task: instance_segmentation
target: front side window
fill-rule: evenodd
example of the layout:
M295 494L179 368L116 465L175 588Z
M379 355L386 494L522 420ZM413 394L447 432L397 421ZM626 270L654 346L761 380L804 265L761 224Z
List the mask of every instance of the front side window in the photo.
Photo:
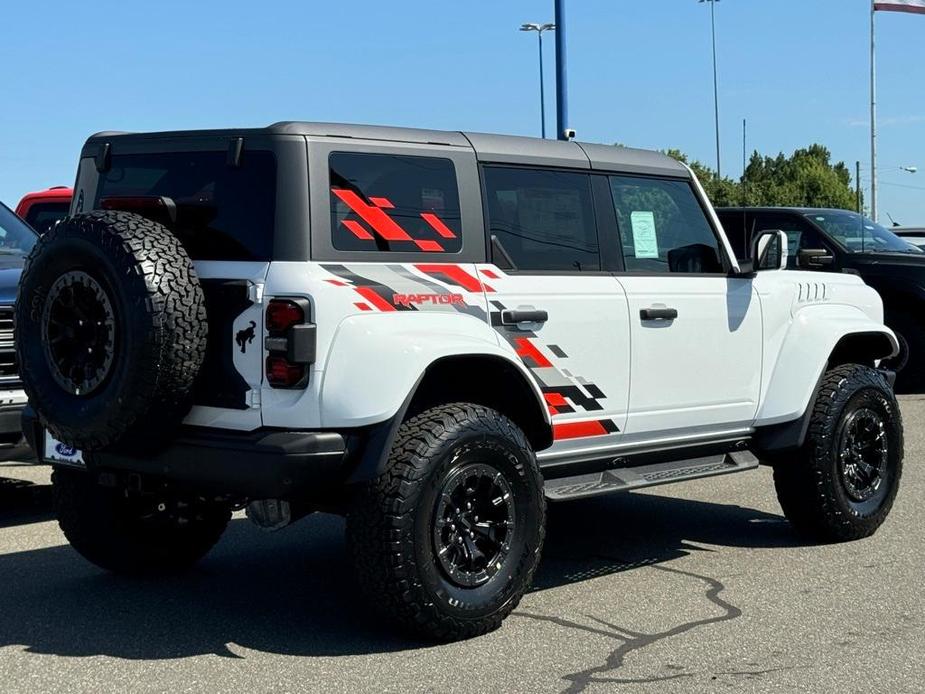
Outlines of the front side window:
M513 262L515 270L569 272L596 271L601 269L598 235L589 174L521 168L487 167L484 172L490 233L496 240L493 247L503 249L507 262ZM497 256L494 262L503 262Z
M194 260L272 260L276 195L276 161L273 153L255 150L245 152L240 166L228 166L227 152L179 152L113 155L110 169L101 175L94 207L121 208L119 198L138 200L161 197L168 198L175 207L175 219L167 222Z
M449 159L419 156L334 152L329 156L332 243L335 249L346 251L423 252L458 253L462 246L460 205L455 167Z
M625 267L628 272L703 273L719 273L723 271L719 242L688 182L684 181L625 176L610 176L610 183L622 242Z

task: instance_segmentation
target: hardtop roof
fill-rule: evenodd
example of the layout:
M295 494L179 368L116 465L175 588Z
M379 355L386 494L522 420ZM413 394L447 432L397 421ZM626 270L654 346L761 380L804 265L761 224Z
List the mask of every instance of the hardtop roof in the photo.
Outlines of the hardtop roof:
M107 131L94 134L86 141L84 156L92 154L86 148L92 149L104 142L116 143L120 141L220 137L280 136L334 137L351 139L454 146L473 149L480 161L496 163L518 163L689 178L688 169L672 158L659 152L616 146L506 135L369 125L316 122L281 121L262 128L210 129L135 133Z

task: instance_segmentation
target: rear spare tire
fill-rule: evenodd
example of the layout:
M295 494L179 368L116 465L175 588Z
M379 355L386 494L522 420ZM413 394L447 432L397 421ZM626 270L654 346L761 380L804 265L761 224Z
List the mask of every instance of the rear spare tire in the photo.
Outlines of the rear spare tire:
M134 446L145 446L167 437L190 409L190 391L204 359L208 326L203 292L191 260L177 238L164 226L139 215L120 211L94 211L66 219L40 238L24 264L15 315L16 347L24 388L41 424L62 442L84 450L100 449L125 439Z

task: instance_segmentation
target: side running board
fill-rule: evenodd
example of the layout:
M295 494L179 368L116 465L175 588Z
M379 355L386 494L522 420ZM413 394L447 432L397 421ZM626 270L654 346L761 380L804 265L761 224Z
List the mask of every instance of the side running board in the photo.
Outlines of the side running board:
M545 495L552 501L575 499L681 481L726 474L753 469L759 466L759 460L748 450L731 452L684 460L615 469L563 478L547 480L545 484Z

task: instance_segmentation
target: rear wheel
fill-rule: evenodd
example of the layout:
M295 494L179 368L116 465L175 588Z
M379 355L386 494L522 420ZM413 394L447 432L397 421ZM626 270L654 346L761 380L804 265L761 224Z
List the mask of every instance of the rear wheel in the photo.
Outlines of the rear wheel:
M402 424L383 475L359 491L347 520L348 541L359 583L375 608L389 619L422 636L442 640L459 640L494 630L515 607L528 588L539 559L545 531L545 502L542 479L533 453L523 433L512 421L494 411L478 405L458 404L434 408Z
M873 534L889 514L899 487L903 456L903 435L901 417L895 397L883 377L873 369L858 365L843 365L830 370L824 378L815 402L806 442L797 460L775 465L774 478L779 500L786 516L800 533L819 541L844 541L862 538Z
M177 497L167 493L141 495L124 489L100 486L91 473L57 468L52 475L54 505L60 526L71 546L90 562L115 573L140 575L178 572L187 568L204 556L220 538L230 518L230 510L227 505Z

